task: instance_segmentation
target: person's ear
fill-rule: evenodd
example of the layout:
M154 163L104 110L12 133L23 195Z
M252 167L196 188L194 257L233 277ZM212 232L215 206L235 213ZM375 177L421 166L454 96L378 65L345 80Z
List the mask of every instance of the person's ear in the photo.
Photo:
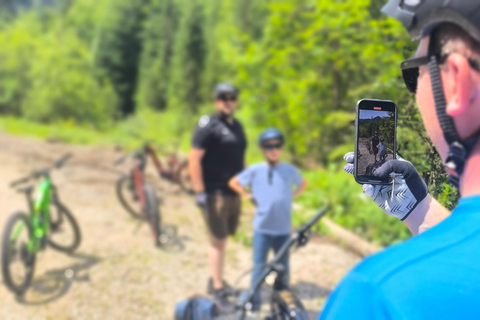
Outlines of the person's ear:
M463 54L453 53L448 57L446 62L448 66L446 73L447 80L446 78L444 81L445 86L449 86L451 88L446 88L447 101L448 101L446 109L447 114L452 117L458 116L465 113L470 105L472 100L472 96L475 90L474 84L474 80L472 77L472 69L467 59Z

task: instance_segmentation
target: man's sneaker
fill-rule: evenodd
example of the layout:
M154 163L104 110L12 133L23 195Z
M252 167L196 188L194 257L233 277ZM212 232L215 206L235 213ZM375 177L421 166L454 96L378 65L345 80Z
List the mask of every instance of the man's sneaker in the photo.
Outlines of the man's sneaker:
M224 280L223 281L223 290L225 290L227 294L227 295L234 296L237 294L237 291L232 287ZM212 278L209 278L207 285L207 292L209 295L213 295L215 290L213 286L213 282Z
M217 304L221 313L233 313L235 310L235 305L231 302L230 302L228 298L229 296L225 289L221 289L219 290L215 290L213 293L214 302Z

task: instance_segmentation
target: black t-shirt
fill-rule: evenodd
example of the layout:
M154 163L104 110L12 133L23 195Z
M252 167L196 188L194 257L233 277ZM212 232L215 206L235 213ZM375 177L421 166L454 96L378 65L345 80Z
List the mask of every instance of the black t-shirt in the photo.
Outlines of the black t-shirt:
M203 177L205 188L207 193L237 194L228 187L228 180L244 169L244 162L245 152L247 144L242 125L235 119L231 125L221 114L216 114L212 116L202 116L199 121L193 135L192 144L193 148L206 150L202 161Z
M371 141L372 141L373 148L377 148L377 147L379 143L379 138L377 136L373 136Z

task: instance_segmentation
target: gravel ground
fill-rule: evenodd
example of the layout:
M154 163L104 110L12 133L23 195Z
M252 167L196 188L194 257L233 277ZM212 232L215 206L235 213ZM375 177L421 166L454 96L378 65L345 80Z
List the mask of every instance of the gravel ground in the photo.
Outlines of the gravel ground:
M27 209L24 197L8 187L8 182L27 174L32 169L50 165L54 159L69 151L75 155L63 169L52 174L62 201L74 214L80 225L83 237L81 246L74 255L66 255L49 248L39 253L33 282L31 287L23 297L16 297L0 283L0 319L172 319L175 302L192 295L205 293L208 274L206 255L207 238L202 220L190 197L180 192L177 187L158 180L153 172L147 173L163 202L161 209L164 221L178 226L179 234L178 245L170 250L160 250L153 246L148 226L131 219L118 203L114 191L115 180L129 167L114 168L111 163L121 154L98 147L68 145L0 134L0 158L2 162L0 169L0 203L2 210L0 217L0 230L4 229L7 219L14 211ZM314 238L308 246L294 253L291 262L291 278L294 288L314 318L318 315L328 294L343 275L360 259L325 238ZM231 283L245 270L251 267L251 248L231 241L228 248L226 272L225 278ZM242 228L249 228L252 210L247 208L243 215ZM240 287L245 288L249 281L248 276L240 282Z

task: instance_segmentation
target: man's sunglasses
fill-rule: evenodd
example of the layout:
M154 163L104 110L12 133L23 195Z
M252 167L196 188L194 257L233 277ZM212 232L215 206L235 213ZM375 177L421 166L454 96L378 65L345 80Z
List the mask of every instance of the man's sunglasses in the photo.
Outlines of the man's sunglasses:
M407 88L411 93L416 94L418 85L419 69L420 66L427 65L430 61L430 57L426 56L415 58L406 60L401 63L401 68L403 76L404 81ZM472 68L480 72L480 64L474 60L467 57L468 62ZM438 59L438 65L443 64L446 60L449 54L445 54Z
M271 151L269 150L276 150L281 149L283 145L280 143L276 144L268 144L261 147L265 150Z
M220 95L219 100L226 102L233 102L237 101L237 97L235 96L221 96Z

